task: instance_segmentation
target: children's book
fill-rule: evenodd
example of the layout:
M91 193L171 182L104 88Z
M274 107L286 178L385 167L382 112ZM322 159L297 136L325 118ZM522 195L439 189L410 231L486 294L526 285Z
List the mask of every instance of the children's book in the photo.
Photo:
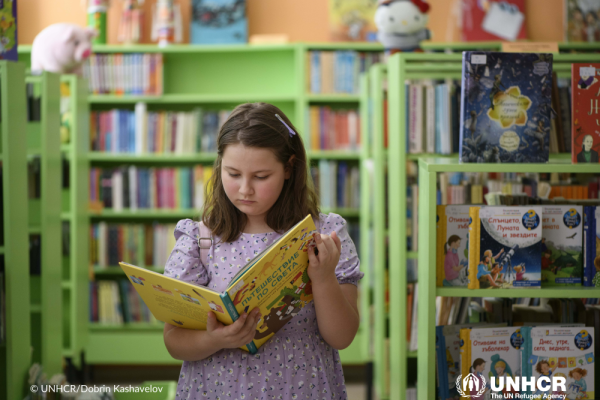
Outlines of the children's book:
M457 382L459 388L465 395L477 398L510 398L511 391L506 389L496 392L492 397L490 381L492 377L496 377L496 384L501 377L514 379L521 376L521 354L523 342L523 336L521 332L522 327L497 327L493 328L460 329L461 380ZM465 383L471 373L475 383L470 390Z
M600 41L600 29L598 22L600 15L600 0L564 0L565 8L564 14L565 18L564 28L565 32L565 40L568 42L596 42Z
M436 253L437 271L437 286L454 286L467 287L468 283L468 276L467 272L468 262L468 238L469 216L469 205L437 205L437 249Z
M584 206L584 259L583 286L600 287L600 227L597 222L600 217L600 207L594 206Z
M566 379L566 391L553 391L551 387L543 387L539 386L533 391L529 391L529 394L545 396L553 395L557 398L576 399L595 399L595 391L594 378L595 374L594 333L594 327L559 327L544 326L540 327L521 327L524 339L522 358L523 377L535 377L536 381L542 376L546 376L550 378L559 377Z
M213 311L221 323L229 325L236 321L242 313L251 311L258 307L263 317L258 323L254 340L242 349L254 354L271 336L281 328L312 300L312 286L307 273L308 261L308 251L313 241L312 235L316 230L312 217L309 215L249 262L232 280L226 291L222 293L216 292L206 287L191 284L122 262L119 264L156 319L183 328L202 330L206 329L207 313Z
M581 285L583 274L583 206L566 206L554 205L552 206L543 206L542 233L542 257L541 262L542 286L558 286Z
M18 61L17 47L18 43L17 32L17 0L5 0L0 2L0 60Z
M441 399L446 400L453 399L459 399L460 395L457 390L456 381L461 372L460 343L460 333L461 329L470 329L484 325L488 328L506 326L506 324L497 324L492 325L483 323L474 323L472 324L464 324L440 326L436 326L436 361L439 380L439 391Z
M195 44L242 44L247 42L248 30L248 22L246 14L246 0L192 0L192 8L190 38L190 43Z
M481 52L463 52L463 61L461 95L460 130L459 156L462 163L548 163L549 155L551 120L552 68L553 54Z
M375 24L375 13L377 9L377 3L370 0L329 0L330 37L332 41L376 41L377 27Z
M486 1L476 0L462 0L462 35L463 41L491 41L508 40L512 41L516 39L522 40L527 39L527 32L525 22L525 0L490 0Z
M542 207L505 207L470 207L469 241L469 289L492 288L541 288L541 281Z
M600 137L597 132L597 121L600 117L600 105L598 100L600 93L600 63L589 64L572 64L572 84L571 88L572 102L572 115L571 119L572 127L571 143L572 163L599 163L600 141Z

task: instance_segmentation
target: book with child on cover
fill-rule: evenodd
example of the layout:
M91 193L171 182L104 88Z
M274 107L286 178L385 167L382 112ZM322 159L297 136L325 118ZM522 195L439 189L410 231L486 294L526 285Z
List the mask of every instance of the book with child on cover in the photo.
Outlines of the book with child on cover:
M226 291L221 294L206 287L192 284L122 262L121 267L156 319L182 328L206 330L208 312L213 311L221 323L229 325L236 321L243 312L249 312L258 307L263 317L258 323L254 341L241 348L253 354L276 332L281 328L312 300L312 286L307 272L308 262L308 252L313 240L312 235L316 230L312 217L308 215L271 245L246 264L231 281Z

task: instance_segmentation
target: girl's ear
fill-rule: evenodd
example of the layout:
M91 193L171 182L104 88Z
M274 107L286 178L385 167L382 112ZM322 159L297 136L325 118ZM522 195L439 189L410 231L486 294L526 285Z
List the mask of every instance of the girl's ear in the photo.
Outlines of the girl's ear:
M295 159L295 155L291 155L286 165L284 170L285 174L285 178L286 180L290 178L293 170Z

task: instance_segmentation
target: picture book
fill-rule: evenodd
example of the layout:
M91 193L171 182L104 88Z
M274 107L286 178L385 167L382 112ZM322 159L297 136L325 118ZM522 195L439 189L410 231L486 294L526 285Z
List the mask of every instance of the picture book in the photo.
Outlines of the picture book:
M18 61L17 47L18 43L17 32L17 0L4 0L0 2L0 28L1 26L0 35L0 60Z
M474 52L468 51L463 53L460 124L459 158L462 163L548 163L549 155L551 120L552 66L553 58L552 54L538 53L520 53Z
M437 205L437 246L436 255L437 275L437 286L454 286L467 287L468 283L468 276L467 272L468 262L468 241L469 209L469 205Z
M475 323L473 324L462 324L454 325L436 326L436 361L439 380L439 392L442 400L459 399L460 395L456 389L456 380L461 373L460 342L460 333L461 329L470 329L484 325L487 327L495 327L506 326L506 324L497 324L492 325L483 323Z
M375 12L377 8L377 2L370 0L329 0L330 37L332 41L376 41L377 29L374 20Z
M571 93L572 99L571 122L572 126L571 143L572 163L599 163L600 141L597 122L600 117L600 108L598 97L600 94L600 63L591 64L572 64L572 80Z
M207 314L211 310L223 324L229 325L236 321L241 314L259 308L263 317L258 324L254 340L243 348L253 354L276 332L281 328L312 300L312 286L306 270L308 266L308 251L312 244L312 235L316 230L312 217L309 215L249 262L231 281L226 291L222 293L216 292L206 287L191 284L125 263L119 264L156 319L182 328L206 330Z
M463 0L462 5L462 37L463 41L493 41L508 40L513 41L516 39L522 40L527 39L527 32L525 22L525 0L490 0L486 1L474 0Z
M583 274L583 206L572 206L548 205L543 207L542 230L542 242L541 247L542 255L541 264L542 286L558 286L581 285Z
M583 286L600 287L600 227L597 222L600 217L600 207L594 206L584 206L584 259Z
M242 44L247 43L248 31L248 22L246 14L246 0L192 0L192 13L191 17L190 44Z
M490 382L491 378L495 377L497 382L500 377L509 377L513 379L521 376L522 367L521 363L522 358L521 354L523 342L523 336L521 332L522 327L497 327L493 328L460 329L460 337L461 375L463 379L459 383L459 387L465 395L480 396L475 398L510 398L512 392L506 389L497 392L492 397ZM472 390L464 387L465 379L470 373L479 381Z
M535 206L493 207L470 207L469 244L469 289L492 288L541 288L541 261L542 221L543 215L541 206Z
M600 28L597 21L600 20L600 0L564 0L565 8L564 14L565 18L564 23L565 41L570 42L595 42L600 41Z
M535 377L536 381L540 376L555 377L561 377L566 379L566 391L559 390L555 391L538 386L535 391L529 391L530 394L543 396L553 394L555 398L578 399L595 399L595 391L594 378L595 374L594 333L594 327L559 327L544 326L540 327L522 327L524 340L522 358L523 377Z

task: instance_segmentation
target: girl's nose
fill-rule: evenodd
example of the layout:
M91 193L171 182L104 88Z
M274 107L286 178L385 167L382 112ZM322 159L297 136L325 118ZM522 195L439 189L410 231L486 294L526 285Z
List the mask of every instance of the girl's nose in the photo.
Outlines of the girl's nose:
M250 184L249 180L244 179L242 182L242 183L239 190L240 194L245 195L249 195L253 193L253 190L251 185Z

